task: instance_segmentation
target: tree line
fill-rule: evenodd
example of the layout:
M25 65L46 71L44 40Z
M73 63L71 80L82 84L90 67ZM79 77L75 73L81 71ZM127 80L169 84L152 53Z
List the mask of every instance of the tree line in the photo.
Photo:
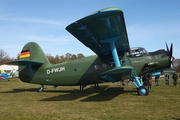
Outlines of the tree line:
M76 55L76 54L67 53L64 55L60 55L62 56L56 55L55 57L50 54L47 54L45 55L48 59L50 63L55 64L67 61L72 60L79 58L81 58L86 57L81 53L80 53Z
M79 58L81 58L86 57L81 53L80 53L76 55L76 54L67 53L64 55L60 55L62 56L56 55L55 57L50 54L45 54L45 55L49 61L50 63L54 64L64 62L69 60L73 60ZM0 65L4 64L8 62L15 61L13 60L18 59L20 54L18 54L16 58L10 58L7 53L8 52L3 51L5 50L0 49Z
M81 53L80 53L76 55L76 54L67 53L64 55L60 55L62 56L56 55L55 57L50 54L45 54L45 55L51 64L55 64L67 61L72 60L79 58L81 58L86 57ZM20 54L18 54L16 58L10 58L7 53L8 52L3 51L5 50L0 49L0 65L4 64L8 62L15 61L13 60L18 59ZM179 64L175 67L176 72L180 72L180 59L176 59L173 61Z

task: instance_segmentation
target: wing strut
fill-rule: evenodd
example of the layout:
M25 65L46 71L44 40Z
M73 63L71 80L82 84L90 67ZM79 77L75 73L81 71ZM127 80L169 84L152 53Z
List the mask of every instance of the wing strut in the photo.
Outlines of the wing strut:
M121 36L118 36L111 38L100 41L103 43L109 43L113 57L115 64L116 67L120 67L121 66L118 55L117 50L115 45L115 41L119 39L120 37Z

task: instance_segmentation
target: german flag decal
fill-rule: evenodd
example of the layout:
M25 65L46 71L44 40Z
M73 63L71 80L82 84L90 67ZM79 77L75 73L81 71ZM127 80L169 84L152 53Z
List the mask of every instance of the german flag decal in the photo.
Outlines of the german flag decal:
M30 57L30 51L29 50L26 50L22 51L19 58L21 59L24 58Z

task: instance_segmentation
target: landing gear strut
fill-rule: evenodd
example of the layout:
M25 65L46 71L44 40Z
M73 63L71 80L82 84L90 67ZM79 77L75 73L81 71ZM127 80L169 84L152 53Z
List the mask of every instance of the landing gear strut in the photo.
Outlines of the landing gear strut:
M99 89L99 85L98 84L94 84L95 89Z
M80 91L83 91L84 88L83 85L80 85Z
M44 85L41 85L41 89L40 87L39 92L42 92L44 89Z
M139 79L139 78L135 76L134 71L133 69L131 72L132 79L131 77L131 79L132 83L136 86L138 94L139 95L143 96L147 96L149 93L149 89L148 91L147 87L143 86L142 78Z

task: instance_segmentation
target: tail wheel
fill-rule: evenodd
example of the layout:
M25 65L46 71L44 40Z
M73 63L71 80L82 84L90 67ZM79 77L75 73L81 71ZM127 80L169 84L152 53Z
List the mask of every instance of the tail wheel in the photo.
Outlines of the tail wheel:
M144 86L140 86L138 89L138 94L142 96L146 96L150 93L149 92L148 88Z

